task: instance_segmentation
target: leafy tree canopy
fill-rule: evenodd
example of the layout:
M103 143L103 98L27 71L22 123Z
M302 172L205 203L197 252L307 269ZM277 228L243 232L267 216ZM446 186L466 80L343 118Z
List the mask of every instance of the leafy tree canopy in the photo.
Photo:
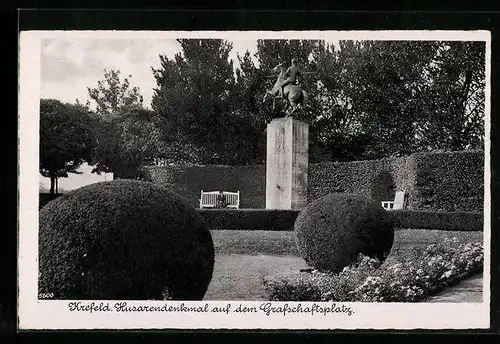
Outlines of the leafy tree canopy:
M97 87L93 88L88 87L87 89L90 97L96 104L96 112L103 116L115 116L122 110L137 107L142 107L143 99L138 88L130 85L130 76L127 78L121 79L119 70L104 70L104 79L99 81Z
M92 163L93 151L96 145L96 141L93 130L93 122L87 111L82 106L63 103L57 100L49 99L41 99L40 104L40 161L39 170L42 175L51 179L51 193L55 193L55 186L56 182L59 177L67 177L69 173L78 173L77 169L83 162Z

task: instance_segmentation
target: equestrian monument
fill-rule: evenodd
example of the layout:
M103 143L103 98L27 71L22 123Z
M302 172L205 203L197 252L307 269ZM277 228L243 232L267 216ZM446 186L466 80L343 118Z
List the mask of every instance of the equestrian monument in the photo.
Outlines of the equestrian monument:
M274 67L273 72L280 72L272 89L265 92L264 102L269 96L273 97L273 109L277 98L281 98L288 106L283 117L273 119L267 126L267 150L266 173L266 209L303 209L307 203L308 144L308 124L291 116L307 104L308 94L298 83L298 76L302 74L293 58L290 67L285 68L284 62Z

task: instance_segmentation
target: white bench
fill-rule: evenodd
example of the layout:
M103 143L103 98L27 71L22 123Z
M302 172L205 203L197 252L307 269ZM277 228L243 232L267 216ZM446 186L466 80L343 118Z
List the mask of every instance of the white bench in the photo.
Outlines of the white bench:
M217 199L221 191L214 191L206 192L201 189L200 204L200 208L217 208ZM234 192L223 191L222 193L225 197L227 204L227 208L235 209L239 209L240 201L240 191Z
M404 209L405 205L405 200L406 192L404 191L397 191L395 195L395 197L394 201L383 201L381 202L382 206L385 210L391 210Z

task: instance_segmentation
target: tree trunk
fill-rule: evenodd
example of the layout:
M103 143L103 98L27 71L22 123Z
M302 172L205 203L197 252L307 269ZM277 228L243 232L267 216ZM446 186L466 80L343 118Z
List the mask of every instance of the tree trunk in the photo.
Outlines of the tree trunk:
M60 193L58 191L58 179L56 176L55 181L55 192L56 194Z
M56 178L51 176L50 179L50 194L53 195L54 193L55 182Z

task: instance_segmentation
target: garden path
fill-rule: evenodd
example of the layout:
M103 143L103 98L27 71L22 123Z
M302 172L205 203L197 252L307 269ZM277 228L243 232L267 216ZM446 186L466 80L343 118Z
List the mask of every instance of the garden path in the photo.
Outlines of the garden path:
M460 283L444 290L438 294L428 299L426 302L441 303L452 303L471 302L473 303L482 302L483 298L483 274L479 274L472 277L460 282Z

